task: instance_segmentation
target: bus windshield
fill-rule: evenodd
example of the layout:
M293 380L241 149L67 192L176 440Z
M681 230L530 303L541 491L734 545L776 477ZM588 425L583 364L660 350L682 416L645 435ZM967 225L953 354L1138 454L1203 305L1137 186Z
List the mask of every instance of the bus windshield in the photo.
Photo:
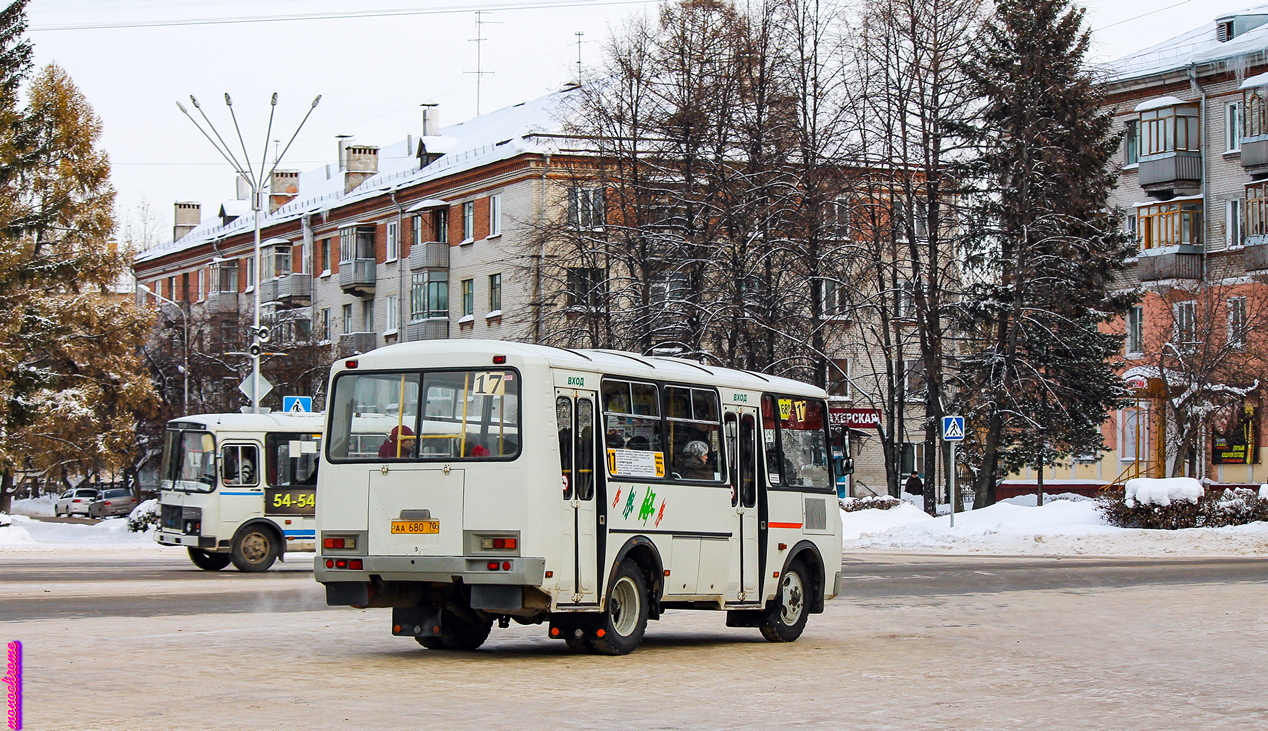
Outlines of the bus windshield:
M500 459L514 458L519 452L519 378L513 370L464 370L417 373L344 373L337 378L331 403L328 456L333 461Z
M210 492L215 490L217 476L215 438L206 431L167 430L166 440L160 478L160 489L190 492Z
M777 398L779 418L779 446L782 453L782 470L783 484L790 487L829 488L829 453L826 411L823 402L812 399L782 396Z

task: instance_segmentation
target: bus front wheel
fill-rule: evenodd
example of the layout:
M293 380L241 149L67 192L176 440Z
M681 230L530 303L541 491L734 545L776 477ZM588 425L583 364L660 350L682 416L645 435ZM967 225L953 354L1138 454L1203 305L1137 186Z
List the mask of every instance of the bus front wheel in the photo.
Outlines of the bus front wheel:
M600 636L589 643L594 652L605 655L627 655L640 645L648 623L648 594L644 577L638 566L630 560L621 563L617 569L608 599Z
M244 572L261 572L269 569L278 556L279 548L277 536L272 530L257 524L243 529L236 535L232 543L231 560L238 570Z
M231 561L230 555L219 553L210 553L204 550L188 546L187 550L191 561L199 568L208 571L218 571L228 566Z
M807 602L810 585L808 572L802 560L795 560L783 574L780 580L779 592L774 605L765 617L760 630L764 638L772 642L792 642L799 638L804 629L809 613Z

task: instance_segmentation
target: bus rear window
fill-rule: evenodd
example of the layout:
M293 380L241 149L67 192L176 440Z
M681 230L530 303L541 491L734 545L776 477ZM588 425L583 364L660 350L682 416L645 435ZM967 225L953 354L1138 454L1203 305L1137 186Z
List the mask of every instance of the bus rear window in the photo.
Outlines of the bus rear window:
M519 453L519 376L512 370L470 370L417 373L341 374L336 381L331 410L328 455L334 461L501 459L513 457Z

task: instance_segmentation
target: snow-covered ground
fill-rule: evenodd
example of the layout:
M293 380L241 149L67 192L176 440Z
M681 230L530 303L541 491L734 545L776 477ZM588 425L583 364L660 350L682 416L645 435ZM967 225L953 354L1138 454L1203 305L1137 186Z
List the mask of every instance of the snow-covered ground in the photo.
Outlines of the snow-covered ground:
M1108 525L1096 509L1094 501L1074 495L1062 495L1061 499L1047 498L1043 507L1036 507L1035 495L1009 499L983 509L956 514L954 529L947 515L931 518L910 501L889 510L842 511L846 553L858 551L1014 555L1195 556L1268 556L1268 522L1224 528L1204 528L1173 531L1126 529Z
M39 516L53 516L58 494L51 493L36 498L13 500L11 504L11 512L16 515Z
M132 548L160 548L156 542L152 531L138 533L129 531L126 518L110 518L90 524L43 522L29 516L17 514L9 516L0 515L0 550L113 547Z

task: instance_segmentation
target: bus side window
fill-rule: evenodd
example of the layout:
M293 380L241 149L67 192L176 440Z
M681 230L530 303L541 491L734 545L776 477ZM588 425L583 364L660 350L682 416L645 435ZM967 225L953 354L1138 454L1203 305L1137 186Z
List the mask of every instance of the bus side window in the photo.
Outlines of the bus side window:
M594 406L592 400L580 397L576 402L576 446L575 459L576 465L575 478L577 497L581 500L588 500L593 497L594 475Z
M775 400L770 394L762 396L762 439L765 446L765 456L766 472L771 485L782 485L781 470L781 462L779 450L776 422Z
M226 486L254 486L258 484L258 475L257 471L258 459L257 451L255 445L228 445L222 449L223 481Z
M556 403L556 414L558 430L558 437L561 465L561 479L564 499L572 498L573 436L572 422L573 414L571 397L558 397Z
M756 503L756 456L755 449L756 427L754 416L746 413L742 418L740 434L740 447L739 451L740 469L740 498L744 507L754 507Z

